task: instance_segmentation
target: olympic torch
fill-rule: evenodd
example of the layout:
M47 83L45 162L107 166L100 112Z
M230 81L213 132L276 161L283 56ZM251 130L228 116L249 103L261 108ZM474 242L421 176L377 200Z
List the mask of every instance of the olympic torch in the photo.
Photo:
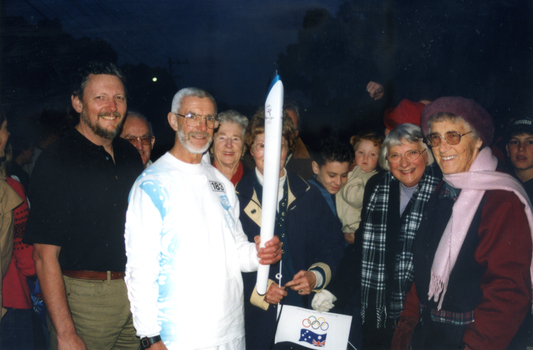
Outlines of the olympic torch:
M267 96L265 104L265 143L263 177L264 175L262 202L262 211L260 235L261 239L260 247L264 247L264 244L272 238L274 233L279 181L283 118L283 102L284 88L279 76L277 74L272 81ZM270 265L259 265L256 284L258 294L263 296L266 292Z

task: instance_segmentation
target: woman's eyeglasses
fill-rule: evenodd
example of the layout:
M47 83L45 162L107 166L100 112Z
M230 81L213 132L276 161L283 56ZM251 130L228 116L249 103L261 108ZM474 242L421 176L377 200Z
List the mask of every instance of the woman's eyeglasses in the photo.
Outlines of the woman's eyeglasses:
M427 151L425 149L421 151L417 150L410 150L404 153L403 155L398 153L389 154L387 158L389 162L390 163L395 164L400 162L402 158L405 158L407 161L412 162L417 160L423 152Z
M468 134L473 132L474 131L470 131L463 134L460 134L454 131L449 131L443 136L437 133L432 133L428 135L426 139L427 143L430 147L436 147L440 145L442 139L446 140L447 144L450 145L455 145L460 143L461 139L461 137Z

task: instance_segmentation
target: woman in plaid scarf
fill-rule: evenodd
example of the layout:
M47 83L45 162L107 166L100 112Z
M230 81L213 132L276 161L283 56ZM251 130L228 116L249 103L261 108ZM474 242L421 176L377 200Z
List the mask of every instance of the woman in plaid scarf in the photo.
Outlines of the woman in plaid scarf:
M403 308L403 303L413 281L412 244L421 219L424 206L442 177L437 165L431 165L434 161L433 155L424 142L420 127L407 123L400 125L391 131L385 139L379 157L380 166L387 171L383 176L376 175L368 181L365 194L361 224L355 235L357 239L353 250L347 250L339 271L328 288L338 299L336 304L338 308L361 293L362 339L362 349L389 349L396 325Z
M441 173L435 165L431 166L434 160L431 152L423 141L423 137L420 127L407 123L400 125L391 131L385 140L379 156L380 167L390 171L384 175L374 189L366 208L365 220L362 226L361 311L363 326L363 349L390 348L390 344L407 292L410 288L413 280L413 266L412 245L421 220L424 207L433 191L440 181Z

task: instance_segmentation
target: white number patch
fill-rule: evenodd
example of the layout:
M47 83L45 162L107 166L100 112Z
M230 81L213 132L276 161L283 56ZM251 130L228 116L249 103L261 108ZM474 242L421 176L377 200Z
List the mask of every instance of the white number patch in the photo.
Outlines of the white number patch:
M211 186L213 191L218 192L225 192L224 186L223 184L218 182L210 181Z

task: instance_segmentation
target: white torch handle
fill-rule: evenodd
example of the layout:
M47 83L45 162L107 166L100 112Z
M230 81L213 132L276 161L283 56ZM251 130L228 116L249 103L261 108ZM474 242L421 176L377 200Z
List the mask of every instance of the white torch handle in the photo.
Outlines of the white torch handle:
M261 247L273 237L278 199L278 193L282 136L283 116L283 98L284 90L279 75L276 75L271 84L265 104L265 145L263 174L264 178L262 196L262 212L260 236L261 238ZM266 293L270 265L259 265L256 285L258 294L263 295Z

